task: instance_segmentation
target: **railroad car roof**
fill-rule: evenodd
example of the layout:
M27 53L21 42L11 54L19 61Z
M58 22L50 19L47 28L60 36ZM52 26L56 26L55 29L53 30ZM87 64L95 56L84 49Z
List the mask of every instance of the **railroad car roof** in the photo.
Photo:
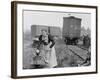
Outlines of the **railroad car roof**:
M70 16L68 17L63 17L63 19L67 19L72 18L73 19L77 19L81 20L82 19L74 16Z

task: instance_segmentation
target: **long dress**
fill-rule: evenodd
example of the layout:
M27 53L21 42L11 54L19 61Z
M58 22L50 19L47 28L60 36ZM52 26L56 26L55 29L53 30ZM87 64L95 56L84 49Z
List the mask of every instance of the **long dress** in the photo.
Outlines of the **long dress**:
M44 46L41 50L41 55L44 57L45 61L46 62L48 67L51 68L57 66L57 61L56 54L55 50L54 45L55 44L53 38L52 37L48 35L48 43L45 43L45 42L42 37L42 34L39 38L39 39L44 45ZM52 43L51 44L51 45L48 44ZM49 45L49 49L48 47Z
M50 58L49 62L50 60L49 64L49 68L50 66L51 68L57 66L57 62L55 49L56 48L52 47Z

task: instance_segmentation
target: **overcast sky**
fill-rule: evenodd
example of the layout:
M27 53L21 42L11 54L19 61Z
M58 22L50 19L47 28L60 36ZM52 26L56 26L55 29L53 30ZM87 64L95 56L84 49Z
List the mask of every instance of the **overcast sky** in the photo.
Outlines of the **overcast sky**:
M23 27L24 31L29 31L31 29L31 25L43 25L52 26L56 26L62 28L63 26L63 17L67 17L71 15L72 16L76 16L74 17L81 18L82 19L81 26L82 27L86 28L84 29L91 28L91 14L81 13L71 13L67 12L67 13L54 12L50 12L36 11L24 11L23 14L23 23L24 23Z

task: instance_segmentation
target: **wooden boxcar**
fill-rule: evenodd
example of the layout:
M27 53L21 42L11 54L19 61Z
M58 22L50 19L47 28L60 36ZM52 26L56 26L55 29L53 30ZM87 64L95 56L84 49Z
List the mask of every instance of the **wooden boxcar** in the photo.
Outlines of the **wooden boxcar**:
M52 35L56 37L62 37L62 33L60 27L49 27L48 29L49 31L48 32Z
M31 32L32 38L37 37L40 35L41 35L41 31L42 29L46 29L48 32L49 33L53 36L60 37L62 36L62 33L60 27L51 26L41 25L32 25L31 28Z
M63 29L62 33L64 38L65 38L65 42L68 44L77 44L78 40L79 36L80 38L81 28L81 19L79 18L73 17L75 16L72 16L68 17L64 17L63 20Z
M37 36L41 35L41 31L42 29L46 29L48 32L48 26L42 25L32 25L31 28L31 34L33 38L35 37L39 37Z

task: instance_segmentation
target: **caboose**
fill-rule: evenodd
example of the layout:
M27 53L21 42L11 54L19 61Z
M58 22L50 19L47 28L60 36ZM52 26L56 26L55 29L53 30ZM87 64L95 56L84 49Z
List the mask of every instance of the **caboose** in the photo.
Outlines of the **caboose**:
M63 17L63 31L62 32L64 39L67 45L68 44L77 44L78 42L79 37L80 39L81 27L81 19L79 18L73 17L75 16L72 16L68 17Z

